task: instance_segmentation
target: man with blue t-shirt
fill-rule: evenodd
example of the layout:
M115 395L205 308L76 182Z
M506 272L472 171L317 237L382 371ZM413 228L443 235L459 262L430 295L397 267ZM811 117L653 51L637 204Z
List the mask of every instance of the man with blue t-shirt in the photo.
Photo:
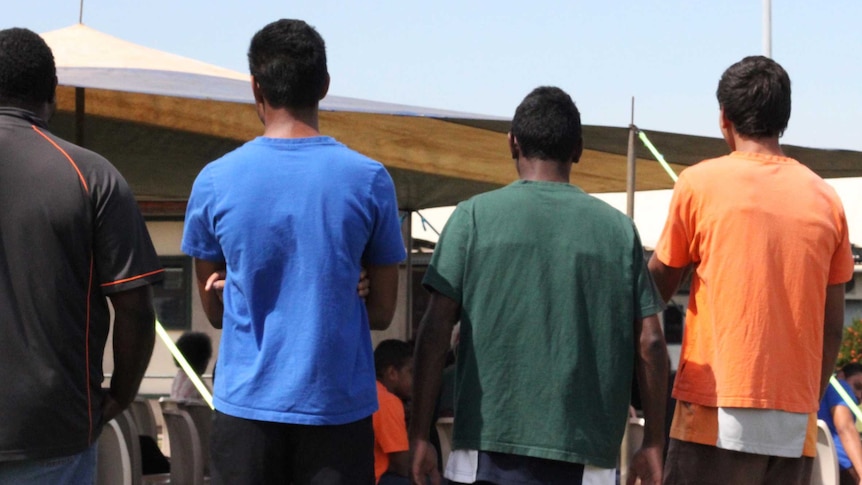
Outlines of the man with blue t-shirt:
M257 112L265 127L264 134L205 167L195 181L188 205L182 250L195 258L198 285L204 309L212 325L223 328L214 392L215 413L212 440L212 473L216 483L374 483L372 414L377 408L374 363L369 329L386 329L393 315L397 290L397 264L405 258L393 182L383 166L318 133L318 102L326 95L329 84L324 41L314 29L300 20L280 20L267 25L253 37L248 55ZM364 265L374 285L365 301L357 294L356 284Z

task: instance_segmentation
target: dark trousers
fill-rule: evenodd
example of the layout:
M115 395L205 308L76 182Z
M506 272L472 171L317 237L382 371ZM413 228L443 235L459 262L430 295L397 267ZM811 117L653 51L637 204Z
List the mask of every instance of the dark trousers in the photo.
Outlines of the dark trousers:
M809 457L787 458L747 453L717 448L717 447L671 439L664 469L664 485L724 485L728 484L743 485L809 485L812 472L814 459Z
M227 415L215 411L211 440L211 470L213 483L228 485L312 485L374 485L373 429L371 417L343 425L300 425L248 420Z

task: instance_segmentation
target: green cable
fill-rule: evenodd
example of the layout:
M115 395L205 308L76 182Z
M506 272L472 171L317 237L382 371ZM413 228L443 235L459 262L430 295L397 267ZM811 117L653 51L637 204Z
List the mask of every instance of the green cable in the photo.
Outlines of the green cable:
M210 408L214 409L212 401L212 396L200 378L177 347L160 322L157 319L155 323L157 333L163 341L174 358L180 365L182 369L187 375Z
M668 174L673 181L676 182L678 178L676 174L670 166L663 157L649 140L644 132L638 129L638 136L644 144L650 151L657 160L662 166Z
M830 383L849 407L859 421L862 421L862 411L856 403L855 399L850 397L850 396L846 391L840 384L834 374L830 379Z

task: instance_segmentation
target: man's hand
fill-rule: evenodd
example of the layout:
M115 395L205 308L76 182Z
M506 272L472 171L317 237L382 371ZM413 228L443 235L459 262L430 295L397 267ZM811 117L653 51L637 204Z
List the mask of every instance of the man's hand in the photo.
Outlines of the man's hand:
M362 267L360 274L359 281L357 287L357 292L360 298L364 299L369 294L370 286L370 280L367 273L366 269Z
M437 467L437 454L435 449L429 441L425 440L414 440L410 447L410 451L412 456L411 463L411 480L414 485L426 485L429 483L432 485L440 485L441 481L441 477Z
M102 404L102 422L104 425L124 411L123 406L111 396L107 389L106 390Z
M205 283L204 289L207 291L214 291L218 297L223 303L223 292L225 284L226 276L226 271L221 271L217 271L211 274L207 279Z
M638 478L641 485L661 485L662 481L662 462L663 448L656 446L649 446L640 448L633 456L628 470L627 485L636 485Z

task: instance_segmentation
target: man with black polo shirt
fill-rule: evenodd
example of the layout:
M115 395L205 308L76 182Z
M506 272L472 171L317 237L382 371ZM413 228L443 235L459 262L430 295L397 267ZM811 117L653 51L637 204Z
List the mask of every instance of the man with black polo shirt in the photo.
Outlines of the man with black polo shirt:
M55 109L56 71L52 51L37 34L22 28L0 30L0 241L0 372L3 376L0 402L0 483L32 483L71 484L94 483L97 441L102 425L122 411L134 399L154 345L154 316L150 284L162 278L162 271L141 215L126 181L108 161L96 154L58 138L48 131L46 123ZM113 344L115 365L109 389L102 389L102 358L111 322L106 295L114 308Z

